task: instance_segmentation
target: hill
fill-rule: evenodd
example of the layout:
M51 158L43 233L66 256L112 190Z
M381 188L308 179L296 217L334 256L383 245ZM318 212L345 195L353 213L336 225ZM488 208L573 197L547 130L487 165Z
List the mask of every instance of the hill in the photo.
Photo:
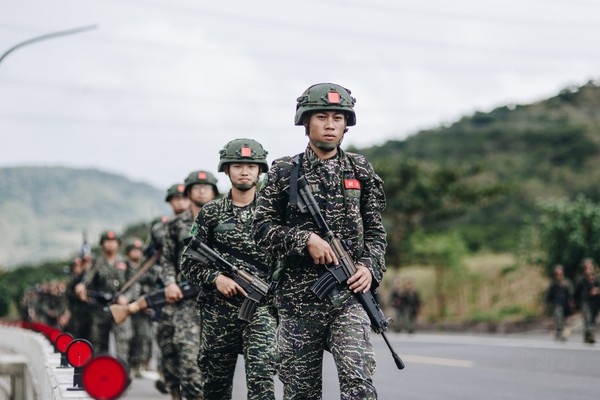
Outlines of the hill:
M12 167L0 169L0 238L0 266L11 269L20 264L52 259L62 259L76 253L81 243L83 230L88 232L89 241L95 244L101 231L107 229L120 230L127 225L149 220L159 214L169 212L163 200L163 191L145 183L132 181L121 176L92 169L74 169L62 167Z
M554 97L526 105L509 105L497 108L488 113L480 112L462 118L453 124L419 132L404 140L391 140L382 145L358 150L371 160L375 166L388 164L400 157L417 161L422 164L443 167L476 168L479 172L478 179L483 182L499 182L511 188L510 192L483 207L470 210L467 214L445 224L445 228L461 231L471 249L486 247L496 250L512 250L518 245L521 231L527 219L535 216L537 201L552 198L564 198L573 199L579 192L594 201L600 201L600 187L597 183L600 179L600 88L597 83L590 82L582 86L566 88Z

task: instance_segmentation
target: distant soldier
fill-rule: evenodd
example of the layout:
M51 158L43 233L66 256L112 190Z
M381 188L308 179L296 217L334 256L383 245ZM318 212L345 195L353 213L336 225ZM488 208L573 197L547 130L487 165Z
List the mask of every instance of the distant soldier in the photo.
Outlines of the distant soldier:
M197 361L200 338L200 318L195 298L183 299L183 293L179 285L184 279L181 273L179 262L184 248L184 241L190 234L190 230L197 215L203 206L218 195L217 180L210 172L200 170L190 173L184 183L184 195L190 199L191 203L190 208L168 222L162 248L160 278L165 287L165 296L168 304L162 308L159 318L160 328L157 333L157 341L161 350L165 383L173 399L181 399L181 395L188 400L202 399L201 385L202 380Z
M162 246L167 227L169 216L161 216L151 222L150 231L144 249L144 264L153 258L157 260L155 265L152 269L156 275L157 285L164 288L164 285L160 279L160 273L161 269L160 262L160 256L162 252ZM184 194L184 184L173 184L166 191L165 201L169 204L175 217L190 208L190 201ZM155 386L162 394L167 394L168 390L165 382L163 360L161 347L158 346L157 362L159 375L159 379L155 381ZM155 341L158 336L167 337L172 331L172 322L165 323L166 319L163 319L161 324L160 311L156 311L155 317L157 322L156 327ZM176 381L169 386L177 385L179 381ZM166 333L161 333L161 329L166 329Z
M148 369L148 365L152 355L152 345L153 333L151 308L138 313L131 315L132 336L129 353L129 366L133 376L137 378L142 377L142 369ZM124 251L128 266L133 276L141 266L141 262L143 254L143 246L141 240L136 238L129 239L124 247ZM150 293L156 288L156 276L153 276L152 271L148 270L135 282L139 290L138 292L140 296Z
M132 334L131 322L129 319L118 325L114 323L110 313L103 310L104 303L98 298L106 294L116 296L120 290L130 278L132 274L127 264L119 254L121 239L114 231L110 230L102 233L100 238L101 256L96 259L91 269L87 271L82 283L76 286L76 291L82 300L87 301L91 305L90 310L92 320L90 337L96 353L109 353L109 336L112 329L115 339L116 355L124 360L128 359L130 342ZM127 291L113 300L115 303L125 305L137 297L136 288L134 284Z
M575 291L575 299L577 307L581 312L584 324L583 338L585 343L595 344L595 332L596 320L600 307L600 280L595 273L595 266L591 258L586 258L583 262L583 274L577 284Z
M89 256L85 259L78 257L70 264L70 277L65 292L67 299L70 315L69 321L66 330L73 335L74 338L90 340L90 334L91 316L89 311L87 302L82 301L75 292L75 287L81 282L88 267L91 262Z
M275 399L274 389L275 361L275 335L276 321L272 307L266 301L258 306L249 322L239 319L240 307L246 293L241 286L211 263L203 264L184 255L181 264L184 275L193 283L203 287L199 301L202 323L200 351L198 361L203 379L203 394L205 400L224 400L232 398L233 380L238 354L244 355L248 400L264 400ZM234 265L268 282L270 278L271 269L268 255L251 239L251 228L256 205L256 186L260 174L268 170L265 151L261 144L251 139L236 139L226 144L220 152L219 172L223 172L229 177L232 187L227 195L204 206L197 217L191 233Z
M401 331L402 315L402 304L401 300L402 284L400 277L396 277L393 282L393 286L390 298L390 304L394 311L394 315L392 327L394 331L399 332Z
M407 278L404 282L399 301L400 305L401 327L409 333L415 333L416 321L421 304L420 296L415 287L413 279Z
M549 310L552 314L555 326L555 339L561 341L565 341L567 337L564 330L565 322L566 318L571 314L573 306L573 290L571 285L566 279L564 275L564 269L562 265L555 265L553 272L553 280L548 289L545 300Z

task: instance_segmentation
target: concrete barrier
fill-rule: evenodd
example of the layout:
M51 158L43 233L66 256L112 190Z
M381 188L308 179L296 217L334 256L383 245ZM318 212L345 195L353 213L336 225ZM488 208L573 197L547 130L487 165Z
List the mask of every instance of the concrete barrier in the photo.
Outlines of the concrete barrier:
M5 326L0 326L0 353L16 357L25 362L26 367L23 376L24 387L22 397L12 397L16 400L43 400L92 399L84 390L73 391L67 390L73 386L73 368L60 368L60 353L55 353L53 347L45 336L36 332L17 327Z

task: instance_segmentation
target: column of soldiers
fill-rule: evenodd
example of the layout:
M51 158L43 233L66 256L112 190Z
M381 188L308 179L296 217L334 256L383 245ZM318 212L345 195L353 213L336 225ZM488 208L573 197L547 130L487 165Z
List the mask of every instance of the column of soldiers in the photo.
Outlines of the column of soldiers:
M220 153L218 172L226 174L231 184L229 191L219 199L216 177L206 170L197 170L188 175L183 184L169 187L166 198L176 214L170 219L153 222L145 248L133 243L126 243L126 261L118 253L121 241L114 231L103 232L100 242L102 253L87 270L73 279L73 289L79 300L87 304L97 302L98 293L111 292L115 303L125 305L156 288L157 280L163 289L166 304L154 312L161 378L156 387L169 393L172 399L227 399L232 397L233 377L238 354L244 356L248 399L274 399L274 375L283 382L285 399L320 399L322 395L322 365L324 351L330 351L337 367L342 399L377 399L377 393L372 380L375 364L369 317L354 295L376 290L385 270L386 233L380 216L386 204L382 181L364 157L343 151L340 146L348 127L356 125L355 100L348 89L333 83L311 85L297 100L295 125L302 127L309 142L303 152L267 163L267 151L253 139L241 138L226 143ZM147 363L148 351L132 351L147 348L150 314L142 312L117 326L99 306L91 315L91 339L97 350L108 351L108 332L113 329L117 355L128 360L137 371ZM340 263L335 252L314 217L298 199L300 180L306 181L324 220L333 233L342 239L356 269L344 284L338 284L321 299L310 289L326 272L325 266ZM248 303L251 293L237 280L242 275L266 283L270 290L255 303ZM209 258L191 257L188 244L195 240L207 246L227 265L233 265L235 269L223 270L221 263ZM155 272L129 286L136 270L148 262ZM259 192L256 187L259 181L265 183ZM248 316L247 304L255 304Z
M564 276L564 269L562 265L556 265L553 270L553 279L547 291L545 300L554 321L555 340L565 341L569 335L568 331L565 327L567 318L577 310L581 312L583 327L583 340L585 343L594 344L595 340L596 320L600 311L600 279L596 272L596 266L591 258L585 258L582 263L582 268L581 273L574 290L571 284Z

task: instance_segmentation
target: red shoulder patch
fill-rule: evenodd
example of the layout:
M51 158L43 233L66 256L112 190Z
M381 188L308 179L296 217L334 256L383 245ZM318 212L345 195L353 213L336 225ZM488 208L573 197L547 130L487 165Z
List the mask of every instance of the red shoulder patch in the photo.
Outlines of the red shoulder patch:
M360 181L356 179L347 179L343 182L345 182L345 188L348 189L359 189L361 188L360 183Z
M120 261L115 264L115 266L116 268L122 270L127 270L127 266L125 262Z

